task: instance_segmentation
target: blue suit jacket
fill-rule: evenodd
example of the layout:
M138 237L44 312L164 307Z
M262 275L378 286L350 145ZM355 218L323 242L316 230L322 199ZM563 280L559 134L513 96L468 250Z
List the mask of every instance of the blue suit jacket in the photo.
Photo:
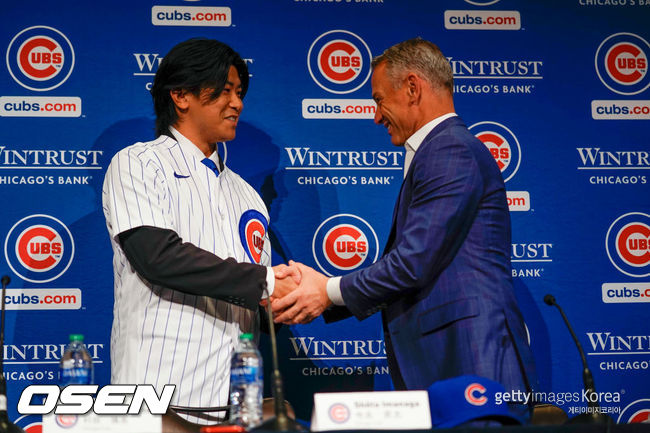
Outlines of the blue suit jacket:
M371 266L341 277L341 293L348 310L361 320L382 309L388 362L396 389L425 389L435 381L465 374L482 376L500 382L508 390L535 388L534 362L527 341L525 327L513 293L510 262L510 220L503 179L494 159L484 144L471 134L460 118L452 117L435 127L417 150L402 186L394 212L392 226L383 257Z

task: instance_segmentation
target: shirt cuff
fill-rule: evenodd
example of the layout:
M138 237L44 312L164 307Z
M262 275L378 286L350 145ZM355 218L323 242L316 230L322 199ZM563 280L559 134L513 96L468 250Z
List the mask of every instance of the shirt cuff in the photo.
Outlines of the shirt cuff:
M340 283L341 277L333 277L328 279L326 288L327 290L327 295L334 305L343 306L345 305L341 292Z
M269 297L273 294L274 290L275 282L275 277L273 269L271 266L267 267L267 274L266 279L268 295ZM266 299L267 298L266 293L262 293L262 299Z

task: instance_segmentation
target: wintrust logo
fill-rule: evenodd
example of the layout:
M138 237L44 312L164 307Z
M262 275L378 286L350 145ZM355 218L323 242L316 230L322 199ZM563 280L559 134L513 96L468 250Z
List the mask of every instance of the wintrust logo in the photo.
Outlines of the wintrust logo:
M28 341L22 341L21 344L5 344L4 355L5 378L10 384L10 389L21 389L32 383L56 383L59 371L59 362L66 348L66 344L59 344ZM104 344L89 342L85 344L95 366L101 366L108 355L104 350Z
M297 184L302 186L319 185L389 185L396 181L402 182L402 175L386 175L390 173L403 172L403 151L360 151L338 150L315 150L310 147L285 147L287 157L285 170L295 171L300 173L296 178ZM365 175L372 172L379 175ZM304 172L310 172L304 176ZM340 174L328 174L331 172Z
M67 172L101 170L100 159L104 152L100 150L77 150L55 149L12 149L5 146L0 146L0 171L0 185L89 185L92 179L91 175L55 175L52 174L63 171Z
M388 375L389 371L386 363L386 348L383 340L350 340L344 339L326 340L318 339L312 336L289 337L291 353L288 361L300 363L305 362L309 364L299 370L303 376L333 376ZM342 361L344 365L335 365Z
M643 150L610 150L600 147L582 147L576 149L578 153L578 165L577 169L589 174L589 183L593 185L620 185L624 186L641 185L647 184L648 180L645 172L650 169L650 152Z
M591 348L587 354L592 359L602 359L598 364L600 370L618 374L622 371L633 372L631 371L647 372L650 368L650 360L646 357L638 355L646 355L650 353L650 337L643 331L636 335L619 335L610 331L586 332Z
M543 61L539 60L519 59L468 59L449 57L448 59L452 68L455 83L453 92L463 94L532 94L535 88L535 84L530 84L532 80L543 80Z
M552 253L553 247L553 243L543 242L532 242L528 243L511 243L511 250L512 277L527 278L541 278L545 270L545 266L553 262L553 257Z

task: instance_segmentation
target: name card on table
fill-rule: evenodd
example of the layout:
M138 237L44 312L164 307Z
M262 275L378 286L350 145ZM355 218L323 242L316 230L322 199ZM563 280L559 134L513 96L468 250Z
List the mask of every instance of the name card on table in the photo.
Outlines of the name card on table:
M143 409L139 415L98 415L91 411L83 415L55 415L53 414L43 415L43 433L127 433L162 433L162 417L159 415L153 415Z
M428 395L427 391L394 391L380 392L318 393L314 394L314 406L311 423L311 431L370 429L393 430L432 429Z

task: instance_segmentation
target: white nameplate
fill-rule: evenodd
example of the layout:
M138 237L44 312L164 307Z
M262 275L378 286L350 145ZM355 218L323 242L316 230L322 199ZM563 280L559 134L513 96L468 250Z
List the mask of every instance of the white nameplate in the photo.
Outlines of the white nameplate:
M53 414L43 415L43 433L113 433L162 433L162 417L159 415L153 415L144 410L138 415L97 415L91 411L84 415L55 415Z
M380 392L321 393L314 394L314 406L311 423L311 431L368 429L395 430L432 429L428 395L426 391L394 391Z

